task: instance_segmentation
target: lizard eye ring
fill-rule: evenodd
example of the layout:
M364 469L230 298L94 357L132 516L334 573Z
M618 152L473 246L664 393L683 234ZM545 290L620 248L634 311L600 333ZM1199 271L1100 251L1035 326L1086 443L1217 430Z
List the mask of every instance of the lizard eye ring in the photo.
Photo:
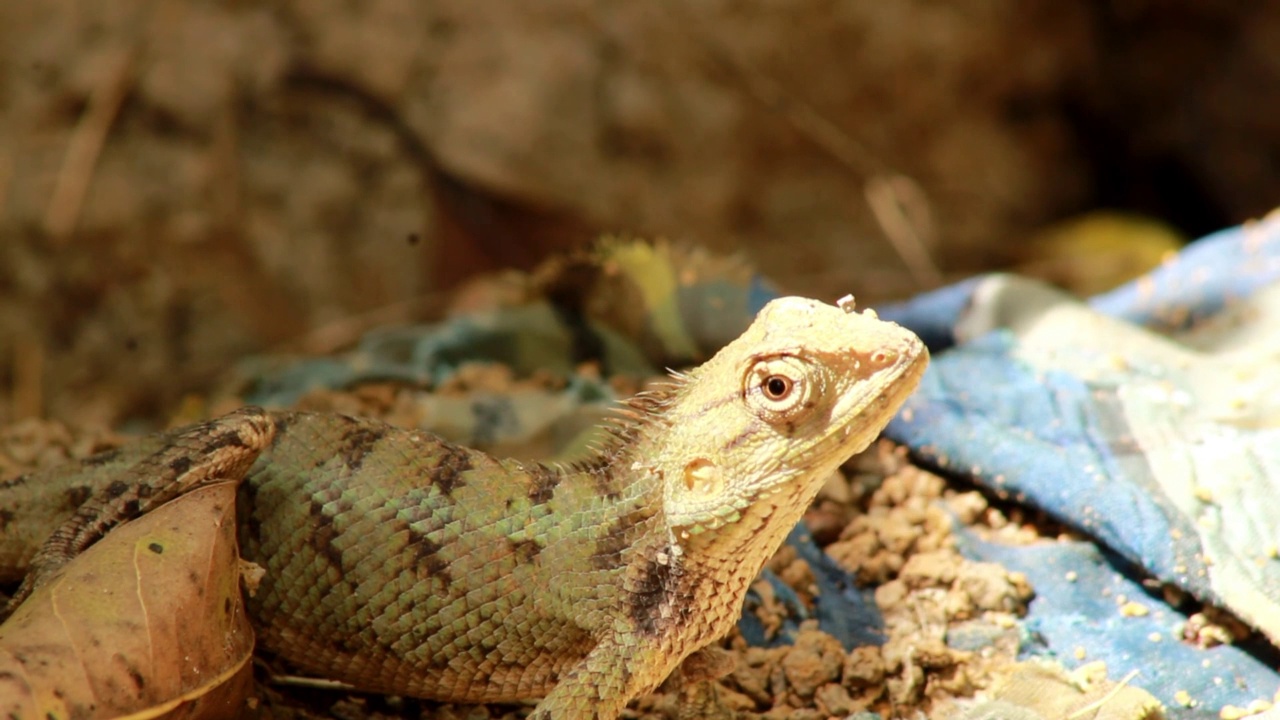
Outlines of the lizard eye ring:
M808 382L808 366L800 358L785 355L761 359L752 365L744 378L743 387L744 398L749 406L766 421L773 423L793 420L798 413L812 405L810 398L812 383Z

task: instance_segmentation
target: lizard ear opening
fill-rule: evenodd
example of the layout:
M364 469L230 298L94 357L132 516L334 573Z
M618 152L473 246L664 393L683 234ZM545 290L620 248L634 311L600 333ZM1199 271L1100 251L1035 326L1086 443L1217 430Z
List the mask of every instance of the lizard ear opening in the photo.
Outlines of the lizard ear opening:
M743 498L735 497L730 488L730 479L724 469L709 458L698 457L684 465L679 477L673 482L667 484L664 504L669 524L673 529L678 528L681 539L719 528L740 518L740 512L749 502Z
M698 458L686 464L683 474L683 479L686 489L698 496L707 497L723 491L724 475L716 464L705 458Z

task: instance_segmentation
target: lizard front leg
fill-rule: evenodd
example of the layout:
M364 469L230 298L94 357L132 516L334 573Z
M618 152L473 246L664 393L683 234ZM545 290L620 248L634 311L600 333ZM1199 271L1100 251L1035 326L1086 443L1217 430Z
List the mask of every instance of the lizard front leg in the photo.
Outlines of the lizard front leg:
M595 647L557 683L550 693L539 702L527 720L591 720L616 718L632 699L652 690L667 674L670 665L658 643L634 636L627 638L610 636Z
M735 657L728 651L714 645L709 645L690 654L664 685L664 689L670 687L679 694L680 699L675 716L679 720L718 720L737 717L736 713L722 704L717 690L716 681L732 673L736 665Z
M191 490L218 481L242 479L264 449L271 444L276 427L268 413L258 407L246 407L232 413L174 433L154 452L99 483L97 490L78 507L72 517L56 529L36 554L22 584L0 616L6 617L41 584L48 580L56 571L115 527ZM85 467L93 467L95 461L90 457Z
M630 642L612 639L599 645L565 676L561 678L552 691L538 704L527 720L591 720L617 717L631 700L653 690L670 672L670 649L656 637L651 641L634 637ZM733 671L734 658L721 648L709 646L690 653L671 675L671 679L681 691L692 690L700 708L715 707L716 701L709 684ZM680 717L702 717L698 715L682 715Z

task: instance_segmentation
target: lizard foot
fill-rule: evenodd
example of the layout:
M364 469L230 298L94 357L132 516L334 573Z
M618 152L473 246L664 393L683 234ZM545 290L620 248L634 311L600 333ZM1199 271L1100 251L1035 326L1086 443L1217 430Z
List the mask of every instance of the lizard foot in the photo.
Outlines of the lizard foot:
M76 510L74 515L54 531L36 554L20 587L0 612L0 620L8 617L37 587L46 582L61 568L115 527L191 490L216 482L242 479L262 451L271 445L276 426L267 411L255 407L247 407L210 421L174 432L166 437L158 449L133 463L105 474L95 472L108 465L95 456L83 461L84 480L97 489Z

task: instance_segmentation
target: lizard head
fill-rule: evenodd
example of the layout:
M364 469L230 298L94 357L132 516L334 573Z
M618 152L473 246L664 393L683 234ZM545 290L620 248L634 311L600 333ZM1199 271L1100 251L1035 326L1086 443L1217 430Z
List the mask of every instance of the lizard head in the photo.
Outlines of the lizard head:
M767 536L787 533L833 470L873 441L918 383L928 362L928 352L917 336L898 325L878 319L873 311L855 312L851 297L834 306L805 298L787 297L766 304L746 332L680 381L659 410L661 430L650 436L642 462L661 473L667 524L681 541L702 542L694 536L723 533L733 528L755 536L766 526L783 525Z

